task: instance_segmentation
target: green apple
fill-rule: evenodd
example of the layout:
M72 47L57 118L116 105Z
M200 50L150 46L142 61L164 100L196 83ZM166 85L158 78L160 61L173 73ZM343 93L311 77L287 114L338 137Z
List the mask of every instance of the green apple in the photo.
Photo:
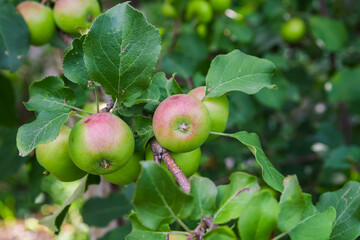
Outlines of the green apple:
M189 95L183 94L177 94L169 97L161 102L155 111L153 118L153 128L155 136L158 141L162 146L175 153L192 151L201 146L205 141L209 135L211 122L209 113L207 107L199 100Z
M196 148L195 150L189 152L179 153L175 153L171 152L171 154L177 164L181 170L182 170L186 177L190 177L191 176L196 172L199 167L201 158L201 152L200 148ZM153 154L151 150L150 146L147 146L146 151L146 160L154 160ZM170 171L168 169L163 161L162 162L161 164L163 168L164 168L172 175Z
M188 3L186 11L186 18L187 20L191 20L192 18L196 17L199 22L202 23L207 23L211 21L213 16L212 8L210 4L207 1L203 0L194 0L189 3Z
M84 118L75 124L70 134L69 141L69 150L70 156L74 163L81 169L91 174L100 175L112 173L122 168L130 159L134 151L134 137L132 131L126 123L118 117L110 113L97 113Z
M86 173L78 168L73 162L70 157L68 149L68 141L71 130L71 128L67 126L63 126L57 138L51 142L44 144L40 144L36 149L36 156L39 163L42 166L59 180L65 182L74 181L79 179L86 175Z
M202 101L205 105L209 111L211 122L211 132L223 132L225 131L229 115L229 103L227 98L225 94L220 97L208 97L206 98ZM206 89L205 85L200 87L196 88L189 92L188 94L200 100L204 99ZM213 135L212 135L208 137L210 138L209 139L215 138L217 136Z
M77 27L90 28L91 25L94 19L101 13L100 6L97 0L57 0L54 7L54 17L56 25L62 30L67 33L72 34L78 34Z
M82 108L83 110L93 114L97 113L97 106L96 102L89 102L91 103L86 103ZM106 107L107 104L103 102L99 102L99 108L100 110L105 107ZM85 112L81 112L79 113L83 116L87 116L90 114L83 113Z
M30 44L37 46L43 45L47 43L51 40L54 35L56 28L53 16L53 11L48 7L41 4L37 2L31 1L25 1L17 5L17 9L20 13L24 19L29 29L30 35Z
M106 180L114 184L121 185L126 185L136 181L139 175L141 168L140 161L145 159L144 158L143 153L135 152L131 158L127 163L125 163L127 164L117 171L103 176Z
M206 24L199 24L196 29L197 34L201 37L204 38L206 37L207 33L207 28Z
M305 23L302 19L298 18L293 18L288 21L289 22L284 23L281 29L281 34L283 38L286 42L292 43L296 43L300 41L305 35L306 31L306 27Z
M231 0L210 0L210 3L212 7L215 11L220 11L218 12L224 11L229 8L230 8L231 4Z
M165 2L162 6L162 13L164 17L169 18L176 18L177 16L177 12L174 6L169 3L170 2Z

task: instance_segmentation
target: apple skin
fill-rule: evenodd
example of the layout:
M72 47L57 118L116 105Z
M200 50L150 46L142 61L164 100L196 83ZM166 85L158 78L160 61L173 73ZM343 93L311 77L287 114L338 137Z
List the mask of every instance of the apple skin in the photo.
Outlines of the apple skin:
M96 0L57 0L54 9L54 17L56 25L62 30L67 33L71 34L78 35L78 31L75 29L78 27L90 28L93 21L101 12L99 4Z
M134 137L132 131L126 123L118 117L110 113L98 113L87 117L77 122L70 133L69 142L69 150L70 156L75 164L81 169L91 174L100 175L112 173L122 168L129 161L133 154L134 150Z
M231 0L210 0L210 3L212 7L215 11L219 11L220 12L224 11L229 8L230 8L231 4Z
M172 152L178 153L181 152L187 152L192 151L201 146L205 141L209 135L210 129L210 116L207 107L199 100L189 95L183 94L178 94L169 97L160 103L155 112L153 118L153 129L156 138L161 145Z
M177 12L174 6L167 2L165 2L162 6L162 13L164 17L169 18L176 18L177 16Z
M134 152L133 157L132 155L131 159L126 163L127 164L117 171L103 176L106 180L114 184L121 185L126 185L136 181L139 175L141 168L140 161L145 159L144 158L143 153L138 152Z
M283 38L286 42L293 43L299 42L304 36L306 32L306 27L305 23L302 19L298 18L293 18L288 21L289 22L284 23L281 29L281 34Z
M209 111L211 122L211 132L223 132L225 131L229 115L229 102L226 95L222 95L221 97L208 97L202 101L205 105ZM188 94L200 100L204 98L205 94L206 88L205 86L201 86L190 91ZM210 135L208 139L212 139L218 137L215 135Z
M211 5L206 1L202 0L195 0L188 3L186 13L186 18L187 20L191 20L192 18L197 17L197 20L201 23L207 23L211 21L213 16L213 13Z
M48 7L41 4L37 2L31 1L25 1L17 5L17 9L20 13L24 19L29 29L30 35L30 44L35 46L39 46L43 45L47 43L51 40L55 33L56 28L53 16L53 11Z
M201 158L201 150L200 148L196 148L195 150L189 152L179 153L175 153L171 152L171 154L175 161L179 167L183 172L188 179L191 176L196 172L199 167ZM154 160L153 154L149 145L148 145L146 149L146 160ZM168 173L172 176L171 172L168 169L164 162L162 161L161 163L162 167L168 171Z
M93 114L97 113L97 106L96 102L91 102L84 104L85 105L81 108L84 110ZM106 107L106 103L104 102L99 102L99 108L100 110L105 107ZM84 117L89 116L89 114L82 112L80 112L80 115L84 116L86 116Z
M57 138L51 142L44 144L40 144L36 149L36 156L39 163L42 166L59 180L64 182L68 182L77 180L85 176L87 173L79 169L73 162L70 157L68 150L68 141L71 130L71 128L64 125L61 129L59 134Z

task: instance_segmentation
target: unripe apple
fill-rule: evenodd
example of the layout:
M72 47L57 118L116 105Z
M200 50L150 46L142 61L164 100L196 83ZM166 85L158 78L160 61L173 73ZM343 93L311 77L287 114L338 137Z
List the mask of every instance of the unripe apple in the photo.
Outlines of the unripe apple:
M114 172L103 176L106 180L114 184L121 185L126 185L136 181L139 175L141 168L140 161L145 159L144 158L143 153L135 152L131 158L131 159L126 163L127 164L117 171Z
M306 26L304 21L300 18L293 18L288 21L289 22L284 23L281 29L281 34L283 38L286 42L293 43L299 42L304 36L306 32Z
M227 9L231 6L231 0L210 0L210 3L212 7L215 11L219 11L219 12L223 11Z
M36 156L39 163L42 166L59 180L65 182L74 181L79 179L86 175L86 173L78 168L73 162L70 157L68 149L68 141L71 130L71 128L67 126L63 126L57 138L51 142L44 144L40 144L36 149Z
M56 25L62 30L67 33L72 34L78 34L76 27L90 28L93 21L101 12L99 4L96 0L57 0L54 9L54 17Z
M206 98L202 101L205 105L209 111L211 122L211 132L223 132L225 131L229 115L229 103L227 98L225 94L220 97L208 97ZM200 100L204 99L206 89L205 85L200 87L196 88L189 92L188 94ZM213 135L212 135L208 137L210 138L209 139L215 138L217 136Z
M98 113L87 117L76 123L70 134L69 143L69 153L74 163L81 169L91 174L100 175L112 173L122 168L130 159L134 151L134 137L132 131L126 123L118 117L110 113Z
M206 24L199 24L196 29L197 34L201 37L204 38L206 37L207 33L207 28Z
M169 3L170 2L165 2L162 6L162 13L164 17L169 18L176 18L177 16L177 12L174 6Z
M186 19L189 20L195 17L196 17L199 22L202 23L207 23L211 21L213 14L211 5L206 1L204 0L194 0L190 2L189 2L187 6L186 13Z
M37 2L31 1L24 1L17 6L17 9L20 13L24 19L29 29L30 35L30 44L37 46L43 45L47 43L51 40L54 35L56 28L55 23L53 18L53 14L52 9L48 7L41 4Z
M205 141L209 135L210 129L210 115L205 105L199 100L189 95L183 94L177 94L169 97L162 102L160 104L155 111L153 118L153 128L155 136L160 145L173 152L187 152L192 151L201 146Z
M175 153L171 152L171 154L177 164L181 170L182 170L186 177L190 177L191 176L196 172L199 167L201 158L201 152L200 148L196 148L195 150L189 152L179 153ZM146 160L154 160L153 153L149 145L146 149ZM164 162L162 161L161 163L162 167L168 171L171 176L171 172L168 169Z
M83 110L93 114L97 113L97 106L96 102L89 102L91 103L86 103L82 108ZM106 103L102 102L99 102L99 108L100 110L105 107L106 107ZM90 115L83 112L80 112L81 115L86 117L86 116Z

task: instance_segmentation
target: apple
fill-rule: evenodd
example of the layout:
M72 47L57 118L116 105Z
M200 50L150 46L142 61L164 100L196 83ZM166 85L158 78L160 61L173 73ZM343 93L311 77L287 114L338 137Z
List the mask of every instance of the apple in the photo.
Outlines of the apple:
M97 113L97 106L96 102L89 102L91 103L87 103L81 108L84 110L88 112L93 114ZM99 108L100 110L105 107L106 107L107 104L104 102L99 102ZM89 115L89 114L82 112L80 112L80 115L85 116L85 117Z
M54 17L56 25L62 30L67 33L76 35L78 34L77 27L90 28L91 25L94 19L101 13L100 6L97 0L57 0L54 7Z
M206 37L207 33L207 28L206 24L199 24L196 29L197 34L201 37L204 38Z
M17 9L24 19L29 29L30 35L30 44L37 46L43 45L47 43L51 40L55 33L56 28L55 23L53 17L53 11L48 7L41 4L37 2L31 1L25 1L17 5Z
M208 97L206 98L202 101L205 105L209 111L211 123L211 127L210 131L213 132L223 132L225 131L229 115L229 103L227 98L225 94L220 97ZM196 88L189 92L188 94L200 100L204 99L206 89L205 85L200 87ZM210 135L208 139L212 139L216 137L215 135Z
M84 118L75 124L70 134L69 141L69 150L70 156L75 164L81 169L91 174L100 175L112 173L122 168L130 159L134 151L134 137L132 131L126 123L118 117L110 113L98 113Z
M71 128L64 125L61 129L58 137L54 140L50 142L45 144L41 144L36 147L36 157L40 165L42 166L59 180L64 182L68 182L77 180L81 178L87 174L78 168L73 162L70 157L68 149L68 141L71 130Z
M186 18L187 20L191 20L192 18L196 17L199 22L202 23L207 23L211 21L213 16L212 8L210 4L207 1L203 0L195 0L188 3L186 11Z
M177 12L174 6L167 2L165 2L162 6L162 13L164 17L169 18L176 18L177 16Z
M283 38L286 42L292 43L296 43L300 41L304 36L306 32L306 27L305 23L302 19L298 18L293 18L288 21L289 22L284 23L281 29L281 34Z
M121 185L126 185L136 181L139 175L141 168L140 161L144 159L143 154L139 152L134 152L133 157L132 155L131 159L126 163L127 164L117 171L103 176L106 180L114 184Z
M171 154L177 164L181 170L182 170L186 177L190 177L191 176L196 172L199 167L201 158L201 152L200 148L196 148L195 150L189 152L179 153L175 153L171 152ZM150 147L151 146L147 146L146 151L146 160L154 160L153 154ZM162 160L161 166L168 171L170 175L172 175L163 161Z
M207 107L199 100L189 95L183 94L178 94L169 97L160 103L155 112L153 118L153 129L156 138L161 145L167 149L175 153L192 151L201 146L205 141L209 135L211 122L209 113Z
M231 0L210 0L210 3L212 7L215 11L219 11L220 12L224 11L229 8L230 8L231 4Z

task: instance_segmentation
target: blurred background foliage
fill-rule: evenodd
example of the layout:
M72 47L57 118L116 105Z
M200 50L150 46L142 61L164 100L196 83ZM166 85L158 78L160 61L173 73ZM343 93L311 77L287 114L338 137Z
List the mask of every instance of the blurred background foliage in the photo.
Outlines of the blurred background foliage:
M296 174L304 191L313 194L315 199L323 192L337 189L349 180L359 181L360 156L360 2L356 0L233 0L226 10L212 12L209 21L192 14L188 10L191 0L137 0L129 3L145 14L149 22L159 28L163 46L157 70L171 74L176 72L176 79L185 92L195 87L203 85L211 61L216 55L239 49L246 53L271 60L278 68L272 80L278 87L277 92L265 89L252 96L240 93L229 94L230 116L226 132L248 131L257 133L260 137L264 151L280 172L285 175ZM42 47L30 47L18 68L13 71L0 69L0 219L4 220L0 226L0 235L6 231L6 226L16 227L16 219L27 219L24 224L28 230L33 228L40 229L35 219L53 212L76 187L76 183L62 183L42 174L44 170L37 162L33 154L25 158L19 158L15 143L17 128L34 118L33 112L28 112L22 103L28 99L28 88L32 81L39 80L46 76L61 74L63 54L66 46L56 35L51 43ZM218 138L203 145L202 163L198 173L218 183L227 183L230 173L242 170L260 177L261 170L247 149L231 139ZM84 202L80 201L71 209L66 230L57 238L62 239L88 239L89 226L83 224L79 212ZM293 18L301 18L306 24L306 33L298 42L290 43L285 41L281 34L282 25ZM86 101L93 101L92 93L79 93L78 106L83 106ZM101 3L104 11L122 1L103 0ZM16 0L10 2L15 5L22 1ZM45 228L44 234L51 237Z

